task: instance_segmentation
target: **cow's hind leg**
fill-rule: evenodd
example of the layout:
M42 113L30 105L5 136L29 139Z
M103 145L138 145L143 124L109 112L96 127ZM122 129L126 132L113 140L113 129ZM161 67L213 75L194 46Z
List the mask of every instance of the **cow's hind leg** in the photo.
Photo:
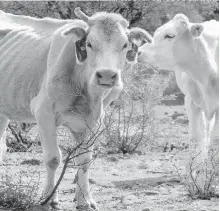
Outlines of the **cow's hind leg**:
M76 193L77 209L82 210L86 207L88 206L94 209L97 209L97 206L95 202L92 198L92 194L90 189L89 186L89 168L91 164L92 160L93 148L93 146L85 146L87 145L83 146L83 149L78 150L79 155L78 158L78 163L80 166L76 176Z
M193 180L192 179L194 185L195 182L197 188L198 188L200 193L206 194L208 178L207 175L208 169L209 157L210 135L210 122L207 118L205 114L202 110L201 115L201 125L200 137L200 141L196 148L195 149L195 153L192 149L191 159L190 163L191 169L187 172L191 172L191 176Z
M43 196L44 197L46 197L51 194L55 186L55 177L56 171L60 163L61 159L61 154L57 141L56 128L54 116L44 111L39 111L35 114L38 124L39 132L41 140L41 142L43 150L44 163L46 168L46 182L44 187ZM58 194L57 191L49 202L53 206L58 206Z
M3 160L3 156L7 149L6 142L6 129L8 125L9 121L9 120L4 117L0 116L0 164L2 164Z
M217 111L214 115L214 123L213 128L210 128L211 141L210 142L210 149L218 152L219 146L219 111Z

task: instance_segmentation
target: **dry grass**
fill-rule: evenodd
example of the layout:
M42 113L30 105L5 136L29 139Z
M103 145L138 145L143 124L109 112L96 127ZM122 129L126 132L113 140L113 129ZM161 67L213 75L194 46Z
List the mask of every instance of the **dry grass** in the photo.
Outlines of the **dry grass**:
M32 206L38 203L39 198L36 196L38 196L39 184L39 179L37 180L32 178L33 175L28 175L29 180L28 178L24 179L24 176L22 172L19 172L16 176L16 177L11 175L10 173L6 171L6 174L2 176L0 184L0 207L9 208L12 210L19 211L23 211ZM40 178L40 175L38 175L38 178Z

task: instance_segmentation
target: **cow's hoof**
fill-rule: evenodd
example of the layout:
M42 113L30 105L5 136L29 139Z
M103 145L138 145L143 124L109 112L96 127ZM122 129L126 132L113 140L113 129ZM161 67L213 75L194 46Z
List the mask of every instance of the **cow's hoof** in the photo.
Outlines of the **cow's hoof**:
M92 198L90 201L90 205L92 209L98 211L98 208L96 203Z
M76 208L77 211L94 211L93 207L92 209L91 206L87 205L86 205L78 205Z
M50 206L54 209L58 210L62 210L61 204L57 201L54 201L50 203Z
M99 210L96 203L93 199L90 198L89 201L89 205L77 205L77 210L81 209L82 210L86 208L84 207L89 207L91 211L92 210L95 211L93 210L98 211ZM73 202L77 202L76 196L73 200Z

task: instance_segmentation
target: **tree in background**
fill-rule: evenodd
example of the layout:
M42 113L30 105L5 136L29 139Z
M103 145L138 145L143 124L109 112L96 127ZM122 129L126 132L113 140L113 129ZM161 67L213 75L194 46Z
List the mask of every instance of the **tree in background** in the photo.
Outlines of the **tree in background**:
M41 18L48 16L53 18L66 19L71 19L76 18L74 11L74 7L81 7L82 10L89 15L91 15L99 11L113 12L122 14L130 23L130 27L136 26L140 26L148 31L153 34L156 28L157 28L166 22L176 14L179 13L183 13L188 16L191 21L196 22L206 21L212 19L219 20L219 1L211 1L207 2L203 1L190 1L186 0L186 1L116 1L76 1L72 2L68 1L42 1L38 2L32 1L10 1L0 2L0 7L3 11L10 12L16 14L28 15Z

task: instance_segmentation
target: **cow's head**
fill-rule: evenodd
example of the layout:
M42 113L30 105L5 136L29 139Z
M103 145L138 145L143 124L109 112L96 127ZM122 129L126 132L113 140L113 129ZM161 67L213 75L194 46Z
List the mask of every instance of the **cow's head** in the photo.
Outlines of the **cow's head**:
M131 62L136 60L136 55L138 51L138 46L134 42L144 42L149 41L150 37L140 29L136 28L131 30L127 29L129 23L121 15L117 14L101 12L89 17L82 12L80 8L76 8L75 13L77 17L84 21L87 25L86 29L84 25L76 27L71 28L71 26L63 32L64 36L70 36L74 34L77 39L75 40L76 62L80 65L86 65L88 71L86 75L88 75L88 83L94 85L98 85L103 88L111 88L114 86L121 86L121 70L123 70L124 66L126 60Z
M184 62L184 64L191 63L194 58L193 54L195 54L195 44L203 30L203 26L200 24L195 23L195 24L189 22L188 18L182 14L177 14L172 20L160 27L155 31L154 36L153 44L146 44L141 47L139 51L138 61L142 63L146 63L158 66L160 68L173 70L177 66L181 66Z

